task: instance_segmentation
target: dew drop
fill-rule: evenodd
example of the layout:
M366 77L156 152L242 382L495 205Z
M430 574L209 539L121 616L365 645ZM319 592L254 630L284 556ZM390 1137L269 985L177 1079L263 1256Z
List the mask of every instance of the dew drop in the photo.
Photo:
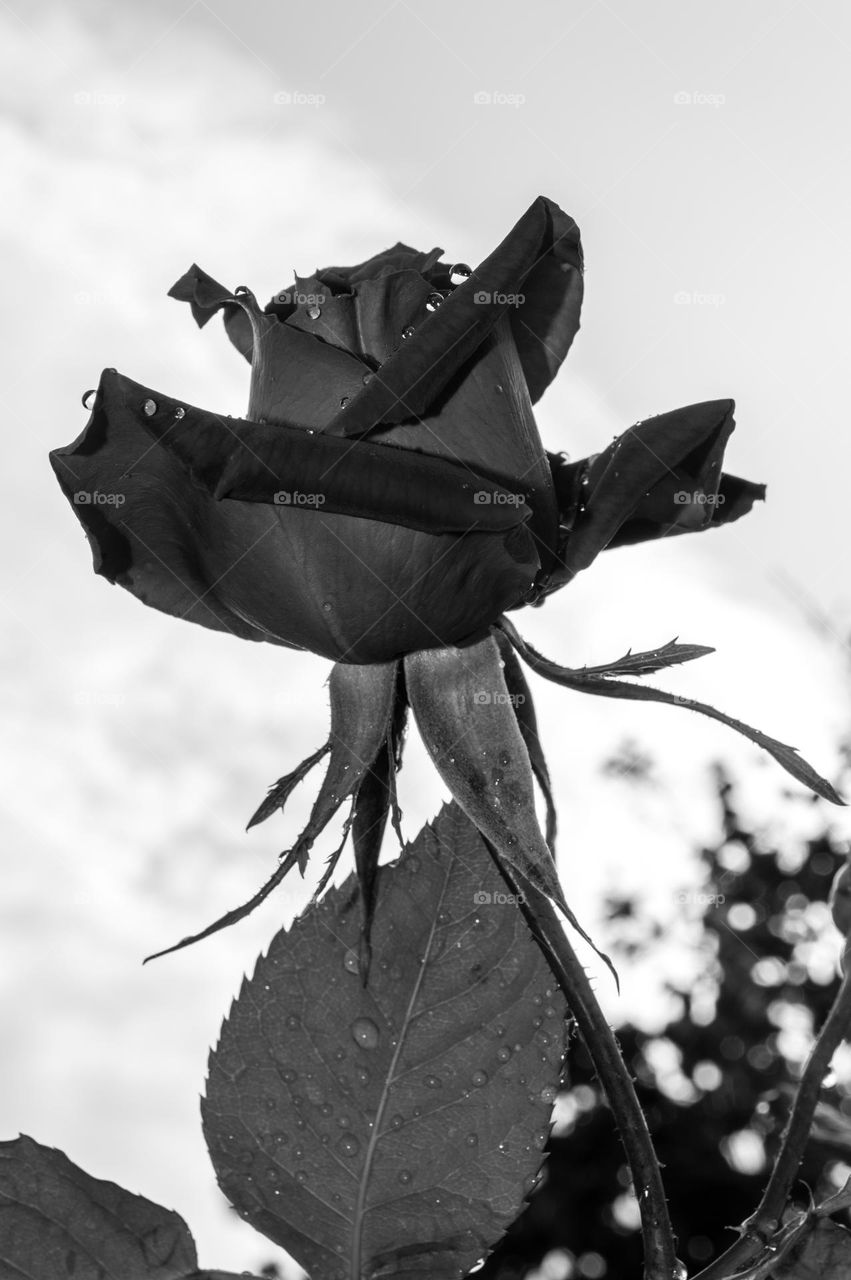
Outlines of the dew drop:
M536 1029L540 1028L543 1023L543 1018L537 1016L533 1021L532 1025Z
M311 428L307 428L305 432L309 435L313 435L316 434L315 429Z
M295 1177L298 1184L304 1185L307 1181L307 1175L303 1170L297 1171Z
M461 263L455 263L450 270L450 280L453 285L457 286L461 284L472 275L471 269L467 264Z
M409 1170L403 1169L399 1174L398 1180L401 1184L406 1185L410 1183L412 1179L412 1175Z
M549 1046L551 1044L552 1038L548 1033L543 1031L538 1033L538 1037L539 1043L545 1047Z
M407 339L414 335L415 329L413 325L407 325L403 330L401 335L402 339Z
M153 399L149 399L144 402L143 408L144 412L147 416L153 416L157 410L157 404Z
M286 1027L291 1030L297 1029L300 1025L300 1020L296 1015L292 1014L286 1018L285 1023Z
M185 410L182 406L175 409L175 418L179 420L185 416Z
M503 766L508 766L511 762L511 755L506 751L502 751L499 756L499 763Z
M474 1132L470 1132L472 1133L467 1134L465 1140L467 1146L473 1147L478 1144L478 1135Z
M496 389L497 394L504 394L504 387L500 384L496 384L495 391Z
M283 1131L276 1131L272 1136L273 1143L277 1146L281 1146L289 1143L290 1139L288 1134Z
M497 1024L494 1028L495 1035L500 1038L504 1036L505 1032L505 1027L501 1024Z
M434 1075L429 1075L424 1078L424 1084L430 1088L438 1088L442 1086L442 1082L440 1078Z
M404 1126L404 1118L400 1115L396 1114L391 1118L390 1125L391 1129L397 1131Z
M289 1084L293 1083L298 1077L296 1071L288 1068L280 1072L280 1076L283 1082Z
M673 1274L673 1280L688 1280L688 1271L686 1266L680 1259L675 1259Z
M360 1149L360 1142L353 1134L345 1134L339 1138L334 1148L342 1155L350 1158L356 1156Z
M511 834L506 836L506 845L511 847L517 844L517 837Z
M433 292L426 298L426 308L429 312L433 312L438 309L444 300L443 295L438 292Z
M340 1128L346 1128L350 1127L351 1121L346 1115L342 1115L338 1118L337 1123Z
M502 1063L509 1061L511 1057L511 1050L506 1046L501 1046L497 1052L497 1059Z
M311 320L315 320L319 318L321 314L321 310L319 306L315 304L311 304L307 309L307 315Z
M557 1088L551 1085L547 1085L542 1088L540 1092L540 1098L542 1102L550 1105L555 1102L558 1092Z
M332 607L331 603L326 601L322 604L323 611L327 612L331 612Z
M373 1050L377 1048L380 1038L378 1026L370 1018L359 1017L352 1023L350 1028L352 1037L359 1046L367 1050Z
M91 389L84 392L81 398L81 403L83 408L88 410L92 407L90 403L88 403L90 397L96 395L96 389Z
M346 1055L345 1051L341 1048L338 1048L335 1052L334 1056L337 1061L342 1061L345 1059Z
M363 385L367 385L371 381L373 377L373 373L367 373L363 376L362 381Z
M304 1153L304 1149L298 1144L294 1149L293 1155L294 1153L295 1158L299 1158L303 1157Z
M358 1082L363 1086L368 1085L370 1077L368 1071L364 1069L358 1069L357 1076Z
M320 1108L320 1111L323 1116L329 1116L332 1114L333 1110L332 1106L328 1103L324 1103Z
M276 1183L280 1180L280 1176L278 1172L274 1167L270 1167L267 1171L267 1180L272 1183Z
M277 1109L278 1103L277 1099L271 1096L269 1096L264 1099L264 1105L266 1110L271 1112Z
M471 1079L474 1086L478 1088L482 1087L488 1083L488 1074L483 1070L477 1070L472 1074Z

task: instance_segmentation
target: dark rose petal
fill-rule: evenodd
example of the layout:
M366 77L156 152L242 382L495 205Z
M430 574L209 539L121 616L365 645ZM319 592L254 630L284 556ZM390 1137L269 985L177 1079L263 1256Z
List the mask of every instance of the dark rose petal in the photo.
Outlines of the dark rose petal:
M297 279L296 293L299 303L285 323L359 357L372 369L385 362L401 344L403 332L425 312L426 301L434 289L417 270L390 271L357 284L354 293L333 294L318 276Z
M704 528L715 519L723 523L725 503L717 500L729 492L732 504L726 520L737 518L764 492L762 487L735 479L722 488L722 465L725 446L735 424L732 400L720 400L689 406L641 422L619 436L614 443L589 463L555 468L561 516L571 527L563 560L563 570L552 576L553 585L560 585L588 566L605 547L616 545L623 529L622 542L637 541L648 527L656 531L653 536Z
M323 514L351 515L431 533L506 532L529 519L532 513L520 495L513 494L493 479L459 463L372 441L348 441L280 424L273 425L240 419L226 419L156 392L109 370L102 377L100 391L134 420L139 433L145 433L182 462L186 472L214 498L310 508ZM483 492L489 501L476 501Z
M525 282L538 269L542 282L550 276L541 267L550 255L557 261L560 247L564 245L565 262L576 252L565 224L576 227L551 201L539 196L503 241L463 284L459 285L435 312L425 311L413 334L381 368L381 378L375 378L345 410L345 420L332 424L346 435L365 433L380 423L391 424L424 414L453 377L471 357L501 317L516 308L511 300L524 293ZM537 312L530 310L533 323L529 332L543 338L551 326L562 333L561 338L554 337L553 372L570 323L555 305L550 286L542 287ZM533 374L537 395L543 388L544 375L540 367ZM571 273L564 276L568 289ZM536 289L532 278L529 289Z
M176 455L159 444L140 423L139 386L109 372L103 378L89 425L74 444L51 454L52 465L69 500L82 491L92 500L74 505L92 543L96 570L158 609L238 636L305 648L340 662L367 663L387 661L411 650L472 641L480 636L501 610L519 602L528 591L539 565L531 535L521 522L504 532L434 535L357 516L329 514L292 505L268 506L253 502L217 501ZM177 403L150 392L154 418ZM184 420L170 412L176 428Z
M224 310L226 326L234 344L252 361L252 399L249 416L261 419L280 419L304 429L324 430L338 414L342 403L356 396L363 388L363 378L370 372L369 367L356 357L325 342L259 309L250 294L237 295L219 285L197 267L193 267L169 290L170 296L189 302L197 323L202 327L217 310ZM246 352L246 324L252 337Z

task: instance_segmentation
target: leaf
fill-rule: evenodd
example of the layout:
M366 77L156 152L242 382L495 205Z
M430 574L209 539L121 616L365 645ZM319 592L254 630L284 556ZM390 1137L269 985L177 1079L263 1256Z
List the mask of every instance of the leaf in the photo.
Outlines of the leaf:
M453 803L407 847L397 863L379 868L369 987L359 979L360 913L354 876L308 909L289 930L280 932L235 1001L212 1057L203 1114L205 1134L220 1185L241 1215L290 1253L319 1280L456 1277L490 1249L517 1214L540 1166L566 1042L566 1005L531 934L475 828Z
M794 1249L790 1255L772 1269L770 1274L773 1280L846 1280L851 1273L851 1232L828 1219L821 1219Z
M794 748L718 710L709 704L644 685L633 685L594 674L590 670L578 671L562 667L542 655L520 637L513 625L503 616L498 624L527 664L540 675L558 684L583 692L609 697L674 705L698 712L733 729L764 749L791 775L819 796L840 806L845 803L829 781L822 777Z
M24 1136L0 1143L0 1272L5 1280L42 1280L103 1280L106 1276L124 1280L225 1280L231 1273L199 1272L194 1241L181 1216L108 1181L96 1179L72 1163L62 1152Z
M576 675L619 676L640 676L650 674L671 666L684 663L715 652L713 647L689 644L679 644L675 639L658 648L635 654L630 650L620 659L612 663L578 669Z

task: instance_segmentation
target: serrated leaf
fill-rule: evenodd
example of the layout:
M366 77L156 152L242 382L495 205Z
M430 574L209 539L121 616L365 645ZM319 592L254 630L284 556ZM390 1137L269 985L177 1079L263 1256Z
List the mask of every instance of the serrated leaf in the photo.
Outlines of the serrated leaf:
M205 1135L221 1187L243 1217L290 1253L318 1280L457 1277L492 1247L517 1214L539 1168L566 1042L566 1005L533 938L476 829L453 803L407 847L397 863L379 868L369 985L361 986L358 962L360 919L354 875L309 908L288 931L280 931L235 1002L213 1055L203 1111Z
M0 1273L5 1279L38 1280L104 1280L105 1276L131 1280L204 1280L205 1276L222 1276L228 1273L198 1273L196 1250L190 1231L179 1215L107 1181L96 1179L72 1163L64 1154L23 1135L17 1139L0 1143Z
M851 1232L828 1219L820 1219L795 1247L791 1254L770 1271L772 1280L847 1280L851 1272Z

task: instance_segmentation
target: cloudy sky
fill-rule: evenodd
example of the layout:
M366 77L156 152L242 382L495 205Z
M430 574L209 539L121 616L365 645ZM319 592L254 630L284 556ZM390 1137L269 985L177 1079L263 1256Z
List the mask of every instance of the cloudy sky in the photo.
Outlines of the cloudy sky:
M87 545L46 464L47 449L71 440L87 420L79 398L107 365L188 401L238 415L246 407L247 370L216 324L201 334L165 291L192 261L264 297L319 264L359 260L399 239L476 264L540 192L558 201L581 225L588 269L582 332L538 416L548 446L582 457L638 418L703 399L735 396L739 426L728 454L729 468L769 484L769 503L743 524L696 539L614 553L522 625L547 654L575 666L680 637L716 646L718 653L669 678L667 687L712 701L798 746L830 774L847 720L845 637L851 621L846 555L848 279L851 13L842 5L769 0L702 7L654 0L638 9L619 0L363 4L158 0L146 6L13 0L0 8L4 244L3 381L8 461L2 471L4 786L1 1131L28 1131L89 1168L180 1210L193 1225L204 1266L255 1267L274 1253L225 1211L206 1158L196 1112L208 1048L244 970L310 892L295 885L228 936L141 970L139 960L251 893L297 830L311 791L277 827L243 835L243 824L269 783L325 738L327 663L179 625L92 576ZM695 886L689 849L716 829L706 783L708 763L723 757L741 780L743 805L791 846L815 819L809 804L776 805L786 779L752 747L676 709L603 703L536 685L562 816L561 874L579 915L593 926L607 886L634 886L668 922L672 948L656 967L688 963L688 922L675 893ZM442 794L413 741L403 794L409 835L436 810ZM657 786L643 792L598 767L628 736L655 757ZM660 1017L652 982L634 974L619 1001L600 987L613 1016Z

